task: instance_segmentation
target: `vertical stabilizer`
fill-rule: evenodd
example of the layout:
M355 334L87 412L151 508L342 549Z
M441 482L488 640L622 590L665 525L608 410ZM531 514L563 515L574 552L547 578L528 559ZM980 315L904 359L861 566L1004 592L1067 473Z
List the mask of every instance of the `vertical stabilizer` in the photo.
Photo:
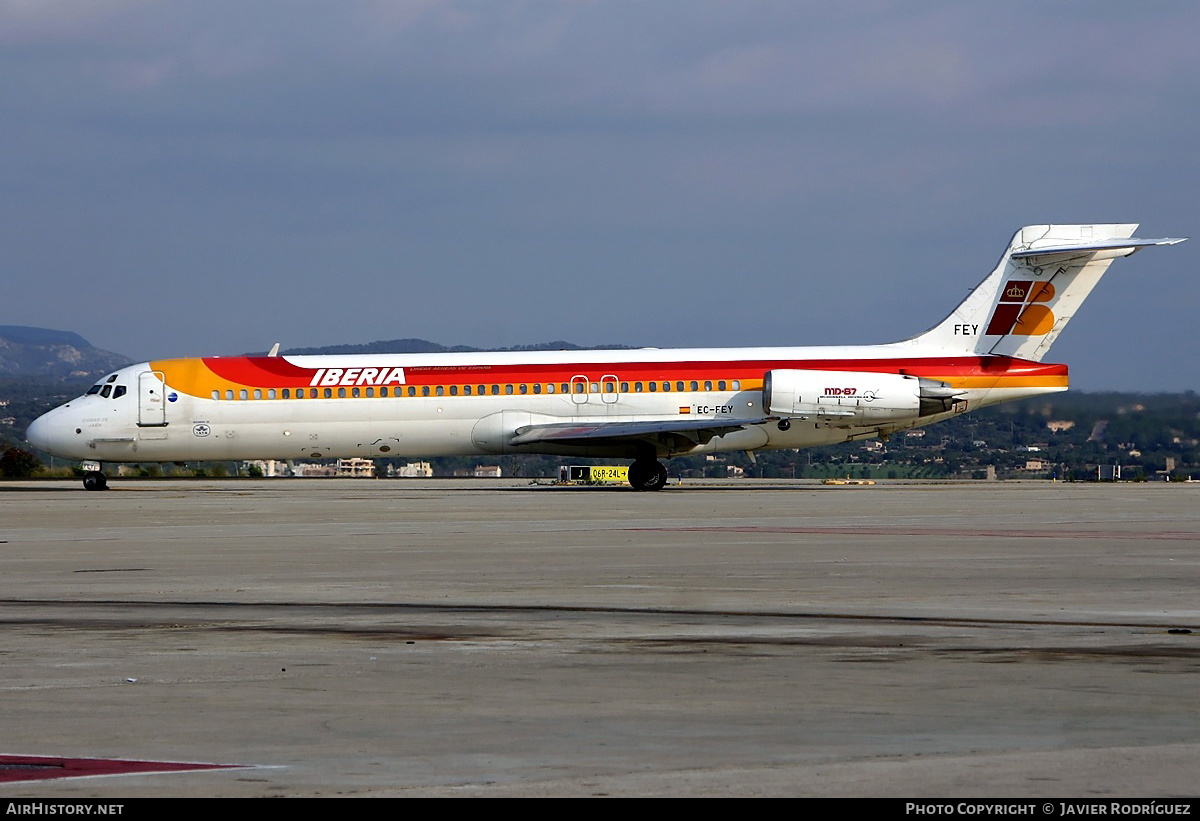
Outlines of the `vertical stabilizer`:
M1183 239L1132 239L1136 224L1095 224L1091 225L1029 225L1016 233L993 272L940 324L903 344L935 347L950 353L1005 356L1040 361L1114 259L1127 256L1145 246L1175 244Z

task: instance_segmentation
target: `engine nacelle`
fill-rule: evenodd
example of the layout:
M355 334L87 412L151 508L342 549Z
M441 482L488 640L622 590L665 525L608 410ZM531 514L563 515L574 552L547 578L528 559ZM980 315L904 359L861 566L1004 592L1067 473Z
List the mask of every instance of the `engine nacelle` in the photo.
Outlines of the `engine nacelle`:
M763 403L769 414L787 418L810 418L837 426L870 425L910 420L922 415L922 383L941 384L913 376L897 374L843 371L801 370L771 370L764 376Z

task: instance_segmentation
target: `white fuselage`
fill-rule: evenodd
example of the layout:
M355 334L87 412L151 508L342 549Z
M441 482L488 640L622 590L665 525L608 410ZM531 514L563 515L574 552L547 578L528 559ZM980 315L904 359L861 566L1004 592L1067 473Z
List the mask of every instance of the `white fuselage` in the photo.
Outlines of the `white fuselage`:
M86 395L45 414L29 428L29 442L52 455L105 462L132 462L345 457L405 457L529 452L587 456L632 456L651 445L656 456L768 448L799 448L880 434L928 423L987 404L1066 388L1066 367L1003 358L938 356L901 345L825 348L650 350L279 357L238 357L156 361L130 366L106 377ZM844 410L849 383L865 385L858 397L871 392L871 379L898 378L901 373L917 375L955 389L956 404L939 413L898 411L884 422L859 418ZM533 426L586 422L647 422L698 424L708 419L719 432L703 438L671 436L509 444L515 433ZM815 413L787 412L788 425L779 425L779 410L763 407L763 384L766 373L818 372L826 393Z

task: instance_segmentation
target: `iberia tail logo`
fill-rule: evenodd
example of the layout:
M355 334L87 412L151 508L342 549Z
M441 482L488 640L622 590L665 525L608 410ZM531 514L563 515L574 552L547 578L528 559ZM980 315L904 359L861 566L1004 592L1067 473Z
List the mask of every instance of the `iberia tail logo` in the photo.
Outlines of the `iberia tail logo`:
M1000 299L986 331L988 335L1005 335L1032 336L1045 334L1051 330L1055 321L1054 312L1045 304L1055 296L1055 290L1050 282L1014 280L1005 284L1001 292Z

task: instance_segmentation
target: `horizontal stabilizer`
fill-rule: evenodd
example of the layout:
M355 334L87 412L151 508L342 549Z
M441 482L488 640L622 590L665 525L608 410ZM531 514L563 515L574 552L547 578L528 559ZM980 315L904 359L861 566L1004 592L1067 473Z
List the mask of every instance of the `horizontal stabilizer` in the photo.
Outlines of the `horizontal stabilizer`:
M1113 239L1094 242L1064 245L1057 245L1053 247L1035 248L1014 252L1010 255L1013 259L1022 260L1039 259L1047 257L1072 256L1088 253L1110 250L1121 250L1127 252L1121 256L1131 254L1141 247L1178 244L1187 238L1169 238L1151 239L1129 238L1127 239Z

